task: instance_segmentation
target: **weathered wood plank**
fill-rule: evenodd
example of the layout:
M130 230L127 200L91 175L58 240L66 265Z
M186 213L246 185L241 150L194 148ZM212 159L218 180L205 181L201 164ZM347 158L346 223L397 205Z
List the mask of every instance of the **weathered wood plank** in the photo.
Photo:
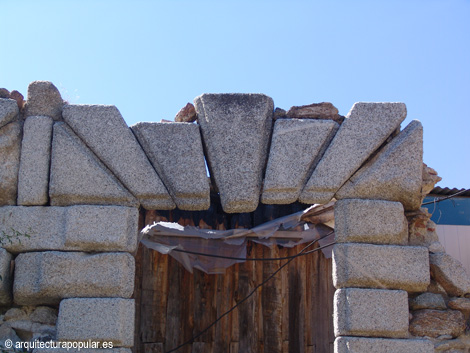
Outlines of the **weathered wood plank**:
M143 352L146 353L165 353L163 343L144 343L143 346Z
M278 273L276 276L266 283L262 290L263 312L264 351L266 353L282 353L282 296L282 274ZM267 278L278 269L280 261L271 261L262 263L263 267L263 280ZM270 248L266 247L263 247L263 254L265 258L272 257L280 257L279 247L275 246Z

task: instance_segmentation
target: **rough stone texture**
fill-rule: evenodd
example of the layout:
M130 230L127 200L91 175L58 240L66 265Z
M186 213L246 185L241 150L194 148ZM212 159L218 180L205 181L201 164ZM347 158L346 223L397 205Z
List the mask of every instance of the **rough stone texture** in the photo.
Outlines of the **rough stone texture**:
M409 316L407 291L367 289L349 288L336 290L334 297L334 328L335 336L355 336L378 337L404 338L408 337Z
M415 336L425 337L424 336L436 338L443 335L449 335L454 338L464 333L466 325L464 316L460 311L450 310L443 311L441 310L430 310L426 309L413 312L413 317L410 323L410 332Z
M1 158L0 179L0 206L7 205L15 205L17 197L18 169L19 170L21 148L22 128L20 122L12 122L0 128L0 154Z
M33 252L19 254L16 260L15 275L13 289L15 303L22 305L57 304L62 298L79 297L121 297L128 298L133 294L135 268L134 259L129 253L111 253L89 254L78 252Z
M181 109L176 115L174 121L177 122L193 122L197 120L197 116L195 108L193 104L187 102L186 106Z
M258 205L262 182L262 178L268 154L268 147L271 131L273 111L273 101L270 97L260 94L203 94L194 100L200 126L206 151L206 155L211 174L220 193L223 210L228 213L251 212L255 210Z
M0 88L0 98L7 99L9 99L10 95L9 89L8 91L6 88Z
M19 110L15 100L9 99L0 98L0 128L8 124L16 119L19 113Z
M423 145L423 129L420 121L414 120L377 154L358 171L346 182L336 194L336 199L353 198L361 198L382 199L401 202L404 206L405 210L412 210L419 209L421 204L422 167Z
M448 304L451 309L453 309L466 312L470 312L470 299L466 298L451 298L451 300L449 300Z
M422 339L393 339L373 338L353 337L349 337L340 337L336 338L334 352L337 353L368 353L366 352L375 353L434 353L434 346L431 341Z
M132 193L146 209L158 209L162 210L173 209L175 205L162 182L150 163L148 159L132 132L127 126L119 111L115 106L97 105L66 105L63 111L63 117L73 130L100 159Z
M422 178L422 183L421 198L422 200L428 195L438 182L442 180L442 178L438 176L438 173L432 168L427 166L427 164L423 163Z
M39 306L31 313L30 317L30 321L44 324L55 325L57 320L57 311L56 309L44 306Z
M12 255L4 249L0 247L0 305L7 305L11 303L12 295L12 288L11 267Z
M206 171L201 137L198 125L189 123L138 123L131 128L155 169L163 181L178 208L184 210L207 210L210 205L210 186Z
M440 241L436 232L436 224L430 220L431 214L429 213L427 208L420 208L422 209L411 212L407 212L407 216L409 227L409 245L416 245L429 246L434 243Z
M410 300L410 309L415 310L426 309L430 309L443 310L447 309L443 296L440 294L430 293L426 292Z
M116 178L73 132L65 123L55 123L53 130L53 137L51 163L51 173L49 189L49 193L51 205L60 206L64 206L78 204L94 204L109 205L138 206L138 202L124 187ZM119 149L116 149L116 155L120 154Z
M0 327L0 345L5 348L5 340L10 339L15 344L21 340L13 329L6 324L2 324Z
M261 200L264 204L289 204L295 202L299 197L301 191L306 182L340 125L332 121L318 120L290 119L279 119L275 122Z
M446 291L449 296L462 296L470 293L470 279L463 266L461 263L446 253L438 253L434 254L430 254L430 264L433 277Z
M421 292L426 290L430 282L428 251L426 247L418 247L345 243L335 245L333 251L333 283L336 288L355 287L381 288L394 289L402 289L411 292Z
M287 118L287 113L284 109L277 107L276 107L273 114L273 119L276 120L280 118Z
M103 342L104 341L109 341L113 342L114 346L132 347L134 338L134 321L135 305L134 300L103 298L104 299L90 298L75 298L63 300L60 305L57 327L57 339L64 341L77 341L90 340Z
M24 97L19 91L15 90L13 90L10 94L10 99L14 99L17 103L17 105L20 111L22 111L24 107L25 104Z
M318 119L333 120L340 124L344 121L344 117L343 117L338 114L338 110L332 103L326 102L320 103L314 103L309 105L299 106L292 106L286 114L288 118L313 119Z
M73 251L120 251L133 252L137 246L138 226L138 210L134 208L118 206L100 206L85 205L81 206L61 207L17 207L9 206L0 208L0 231L10 234L12 228L22 234L28 234L29 238L23 236L4 246L9 252L16 253L30 251L52 250Z
M335 205L335 232L336 242L341 243L345 242L404 245L408 243L408 224L404 214L402 203L377 200L346 199L337 201Z
M406 117L406 106L402 103L355 103L323 157L307 183L300 197L301 202L310 204L317 203L325 203L329 201L343 184L390 135Z
M55 120L62 120L62 108L64 103L58 90L50 81L34 81L29 84L28 88L27 101L25 105L25 117L32 116L48 116Z
M53 122L52 118L45 116L31 116L26 119L23 128L23 134L21 155L18 179L18 205L23 205L27 206L36 205L45 205L48 201L48 192L52 128Z

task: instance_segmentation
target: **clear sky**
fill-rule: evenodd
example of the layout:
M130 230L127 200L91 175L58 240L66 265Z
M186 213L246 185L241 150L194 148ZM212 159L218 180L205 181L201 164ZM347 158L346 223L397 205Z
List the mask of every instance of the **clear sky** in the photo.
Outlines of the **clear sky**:
M19 90L26 96L28 83L35 80L51 80L70 103L113 104L117 106L130 126L140 121L172 120L179 109L202 93L243 92L264 93L274 98L275 106L287 109L291 106L325 101L332 102L344 116L356 101L400 101L407 104L408 116L403 126L413 119L422 121L424 128L424 161L444 178L440 186L470 188L469 127L470 114L467 105L470 100L470 0L318 1L263 1L259 0L215 1L71 1L17 1L0 0L0 87Z

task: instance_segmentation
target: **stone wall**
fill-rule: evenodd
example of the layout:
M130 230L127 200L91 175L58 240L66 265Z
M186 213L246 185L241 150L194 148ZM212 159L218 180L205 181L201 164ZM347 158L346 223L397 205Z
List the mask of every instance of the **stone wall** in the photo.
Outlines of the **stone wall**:
M203 94L179 113L175 122L139 123L129 128L115 106L66 104L51 82L35 81L29 87L26 102L5 90L0 90L0 154L0 229L4 246L0 253L0 304L6 308L0 328L0 339L27 340L34 338L74 341L83 340L111 341L115 347L133 347L134 311L133 291L135 266L132 254L137 247L139 207L149 210L206 210L210 205L210 188L219 192L224 211L228 213L253 212L259 204L325 203L335 198L336 243L334 250L335 318L335 352L433 352L468 352L466 323L470 313L470 281L460 264L446 254L438 242L426 211L420 209L421 201L438 177L422 164L422 124L415 120L401 131L400 126L407 114L403 103L356 103L345 118L329 103L292 108L287 112L275 107L272 99L262 94ZM206 161L210 172L210 180L206 173Z

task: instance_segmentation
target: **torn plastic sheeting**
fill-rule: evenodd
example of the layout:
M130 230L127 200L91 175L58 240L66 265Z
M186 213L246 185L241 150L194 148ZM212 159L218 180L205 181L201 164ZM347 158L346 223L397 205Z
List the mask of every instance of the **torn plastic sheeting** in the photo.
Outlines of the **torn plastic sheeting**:
M216 274L225 273L225 269L236 263L245 262L247 239L266 246L272 246L279 245L283 247L292 247L318 239L321 247L334 241L334 233L324 238L319 239L333 232L331 228L322 224L311 224L300 220L305 211L301 211L294 214L279 218L250 229L234 229L222 231L218 230L202 229L191 226L182 226L176 223L166 222L159 222L145 227L141 233L141 242L146 246L163 254L168 254L177 260L191 273L196 268L209 274ZM238 259L230 259L192 254L181 251L188 251L219 256L232 257ZM321 250L327 258L331 257L331 246Z

